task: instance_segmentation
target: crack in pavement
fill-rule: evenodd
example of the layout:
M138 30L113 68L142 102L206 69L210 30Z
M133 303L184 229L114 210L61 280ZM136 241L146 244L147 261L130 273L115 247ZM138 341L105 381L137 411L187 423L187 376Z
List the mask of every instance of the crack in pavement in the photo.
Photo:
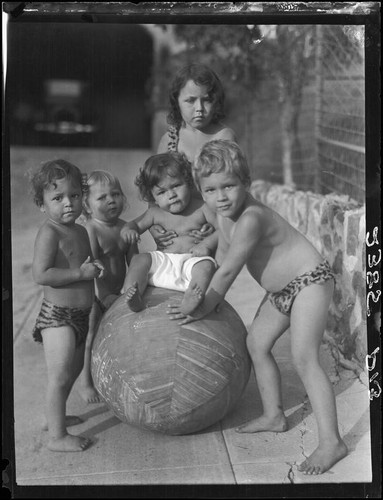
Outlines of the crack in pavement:
M294 484L294 480L295 476L293 470L293 466L295 465L288 462L285 463L290 467L287 474L287 478L291 484Z

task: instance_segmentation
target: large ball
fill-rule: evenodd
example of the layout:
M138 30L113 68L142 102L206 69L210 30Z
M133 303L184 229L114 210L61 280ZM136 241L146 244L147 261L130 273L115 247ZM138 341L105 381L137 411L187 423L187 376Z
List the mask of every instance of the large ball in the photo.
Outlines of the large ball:
M234 406L242 394L249 379L251 365L246 346L246 328L237 313L227 302L223 303L219 312L213 312L203 319L181 326L177 320L170 320L166 313L168 304L182 301L183 293L160 288L148 287L144 296L145 308L137 313L131 312L126 304L123 296L117 299L102 318L92 347L92 376L96 388L108 406L120 420L140 427L173 435L193 433L209 426L222 419Z

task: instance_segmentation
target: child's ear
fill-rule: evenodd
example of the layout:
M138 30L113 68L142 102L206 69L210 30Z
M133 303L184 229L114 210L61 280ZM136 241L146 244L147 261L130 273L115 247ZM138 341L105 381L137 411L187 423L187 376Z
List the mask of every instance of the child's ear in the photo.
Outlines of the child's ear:
M92 214L92 212L88 204L87 204L84 200L82 205L83 207L83 211L90 215Z

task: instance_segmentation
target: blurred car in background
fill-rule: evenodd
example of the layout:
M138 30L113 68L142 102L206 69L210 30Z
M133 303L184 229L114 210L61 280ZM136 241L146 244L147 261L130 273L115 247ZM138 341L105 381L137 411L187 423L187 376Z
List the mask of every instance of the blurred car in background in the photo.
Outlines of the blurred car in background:
M44 89L42 120L37 121L34 125L34 129L38 132L44 132L52 134L61 134L65 135L72 134L93 134L97 128L95 124L89 122L86 111L86 91L89 85L87 82L77 80L55 79L51 79L43 81Z

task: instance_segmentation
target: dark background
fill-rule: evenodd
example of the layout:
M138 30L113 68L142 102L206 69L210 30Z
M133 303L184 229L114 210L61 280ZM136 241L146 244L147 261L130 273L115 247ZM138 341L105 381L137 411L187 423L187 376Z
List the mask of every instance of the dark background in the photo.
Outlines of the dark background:
M8 85L6 90L9 109L10 142L14 145L69 146L117 148L145 148L150 146L150 125L149 90L148 85L152 64L153 50L151 37L143 26L126 24L47 23L9 22L8 27ZM76 120L93 126L93 133L80 133L62 134L36 130L36 123L46 123L52 120L52 110L44 93L44 82L48 79L60 79L79 80L84 83L84 91L77 105L78 111ZM72 120L71 112L62 109L53 119Z

